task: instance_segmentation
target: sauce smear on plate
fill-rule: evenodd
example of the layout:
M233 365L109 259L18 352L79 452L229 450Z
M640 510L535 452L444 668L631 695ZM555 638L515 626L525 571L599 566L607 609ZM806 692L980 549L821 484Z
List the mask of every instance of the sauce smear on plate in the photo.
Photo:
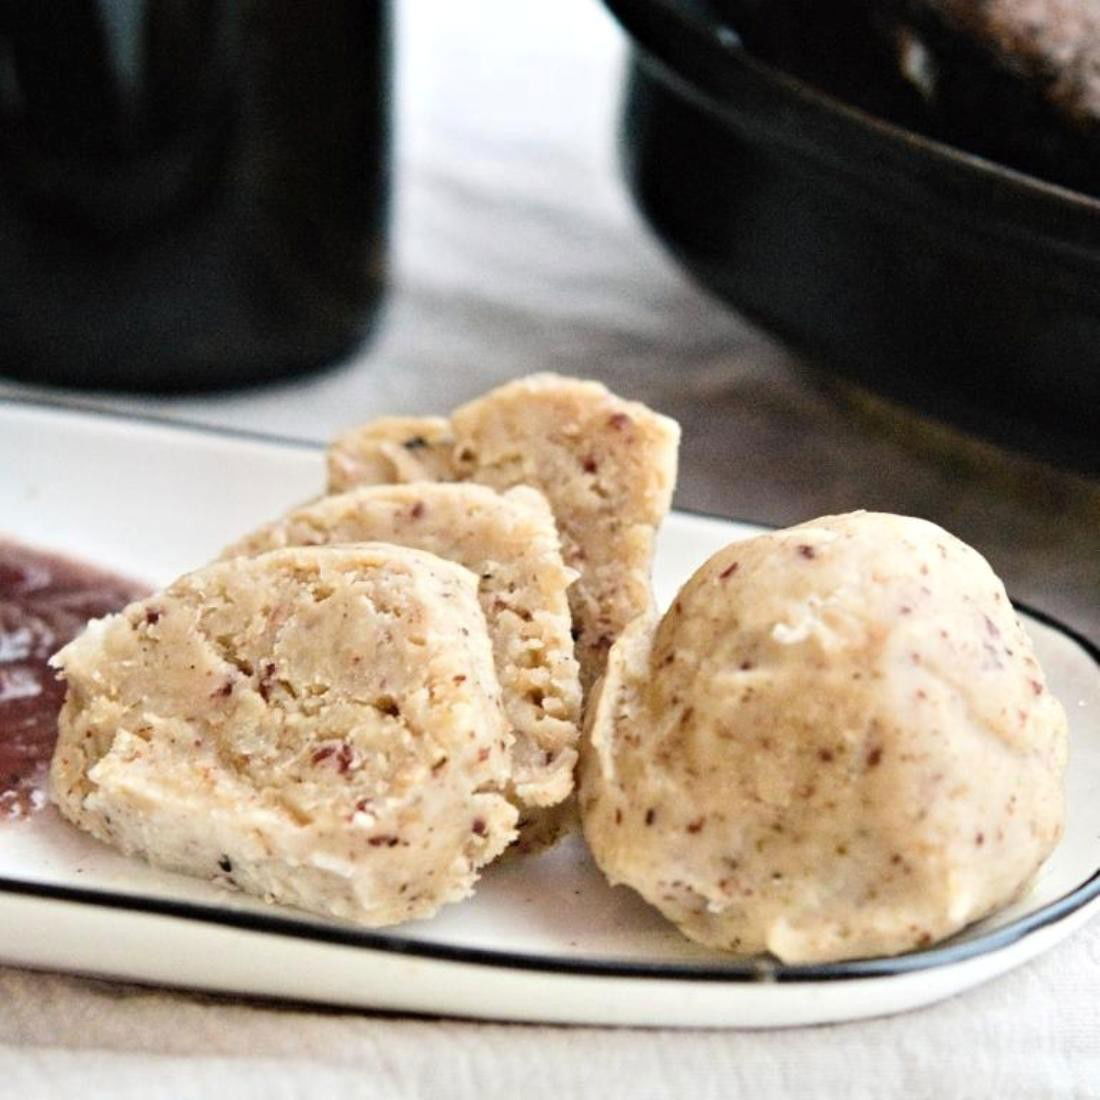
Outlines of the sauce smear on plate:
M50 656L79 633L87 621L117 610L148 592L148 588L94 567L0 538L0 822L23 818L46 804L45 781L57 734L57 718L66 690L47 663Z

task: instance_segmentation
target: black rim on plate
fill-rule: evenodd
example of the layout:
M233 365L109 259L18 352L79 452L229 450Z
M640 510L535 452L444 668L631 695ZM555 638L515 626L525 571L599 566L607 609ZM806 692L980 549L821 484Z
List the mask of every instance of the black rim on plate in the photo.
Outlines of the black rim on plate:
M787 965L765 958L719 963L663 963L608 959L584 959L442 944L345 925L177 900L151 898L111 891L37 883L0 875L0 894L31 898L217 925L245 931L413 957L493 968L607 978L658 979L692 982L749 983L761 982L794 983L894 977L952 965L1007 948L1036 931L1061 923L1100 896L1100 868L1067 894L1014 921L968 940L890 957L808 965ZM0 403L79 418L89 414L112 421L162 427L180 432L317 452L323 444L274 434L244 431L141 414L118 413L101 407L5 396ZM1014 606L1029 617L1065 636L1089 657L1100 673L1100 646L1047 613L1014 600ZM770 526L743 519L680 509L681 513L719 522L736 522L766 530Z

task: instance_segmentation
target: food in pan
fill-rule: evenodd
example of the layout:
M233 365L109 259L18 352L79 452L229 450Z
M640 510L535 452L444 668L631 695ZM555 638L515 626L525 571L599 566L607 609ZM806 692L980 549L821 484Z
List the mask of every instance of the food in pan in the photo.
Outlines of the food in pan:
M1100 10L1093 0L766 0L719 0L719 12L740 34L748 51L846 101L902 125L1039 176L1093 193L1100 191Z

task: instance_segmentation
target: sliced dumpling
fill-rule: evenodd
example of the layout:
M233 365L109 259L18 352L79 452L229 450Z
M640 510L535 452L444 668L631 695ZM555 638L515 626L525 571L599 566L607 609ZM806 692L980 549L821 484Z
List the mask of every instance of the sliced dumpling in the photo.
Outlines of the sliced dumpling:
M463 565L479 577L480 602L489 628L505 709L515 734L512 752L512 783L518 805L543 808L561 802L572 792L581 698L577 665L573 652L567 590L575 575L563 565L555 523L544 498L532 488L518 487L503 494L481 485L419 483L410 485L377 485L331 496L294 511L230 546L222 556L254 554L282 547L378 541L425 550Z
M337 439L329 451L329 487L332 492L375 481L413 480L425 477L479 482L501 490L526 483L544 493L557 520L566 564L578 570L579 579L570 592L583 686L587 690L603 672L609 647L626 625L649 607L651 566L656 532L670 506L676 475L679 429L676 423L639 403L624 400L597 383L541 373L511 382L456 410L448 423L437 418L409 422L382 421L356 428ZM409 467L401 454L430 454L431 460ZM400 422L406 435L393 430Z
M481 868L513 841L517 814L504 793L509 781L511 741L473 573L419 550L372 544L350 547L295 548L213 564L108 618L97 621L53 658L68 685L51 772L52 796L63 815L104 842L163 867L224 882L263 898L376 926L430 915L446 902L468 896Z

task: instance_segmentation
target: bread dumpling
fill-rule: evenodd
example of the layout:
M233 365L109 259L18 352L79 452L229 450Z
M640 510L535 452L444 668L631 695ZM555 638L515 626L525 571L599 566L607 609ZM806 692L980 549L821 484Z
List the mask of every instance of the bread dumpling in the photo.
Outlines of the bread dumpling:
M650 578L656 531L669 510L676 478L679 426L640 403L623 400L598 383L539 373L507 384L455 410L448 423L432 417L416 421L376 421L351 430L334 441L328 453L329 491L338 493L358 484L428 478L478 482L502 490L525 484L540 490L548 500L559 529L565 563L580 574L569 594L577 636L576 649L585 691L601 676L611 643L634 617L645 612L650 602Z
M65 817L104 842L166 868L222 882L273 901L374 926L429 916L443 904L469 895L480 868L501 853L515 836L516 810L507 799L512 745L473 573L430 554L385 544L292 549L221 562L182 577L165 590L96 622L52 659L68 685L50 777L52 797Z
M1000 581L978 553L930 522L893 515L856 513L822 519L732 545L711 558L685 585L662 620L639 620L615 643L600 696L589 711L579 796L584 831L597 862L611 881L631 886L695 941L740 954L768 952L791 964L900 953L938 941L1005 904L1024 890L1061 835L1067 734L1064 711L1048 690L1033 650Z
M554 521L544 498L532 488L518 487L502 494L479 484L418 484L368 486L323 498L255 531L228 548L222 557L265 552L279 547L379 541L421 549L461 564L478 576L480 601L489 629L506 712L515 735L512 753L512 785L519 806L546 807L561 802L572 792L581 700L578 670L573 650L567 590L576 575L563 564Z

